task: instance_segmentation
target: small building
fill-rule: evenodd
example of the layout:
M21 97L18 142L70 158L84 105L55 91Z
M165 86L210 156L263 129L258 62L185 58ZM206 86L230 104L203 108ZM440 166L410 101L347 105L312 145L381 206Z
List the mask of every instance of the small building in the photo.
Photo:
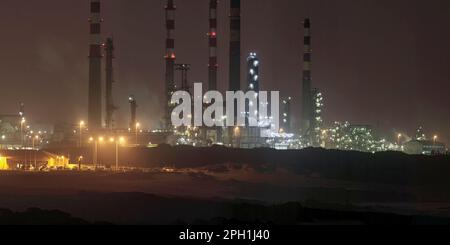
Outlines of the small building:
M69 158L64 156L59 156L46 151L24 150L0 150L0 170L18 170L41 169L69 169L73 168L69 163Z
M7 158L2 156L0 156L0 171L9 170L10 168L7 162Z
M420 155L420 154L425 155L434 155L445 154L447 150L445 144L440 142L436 142L427 140L412 140L404 144L404 149L405 153L409 154Z
M265 128L257 127L229 127L224 130L223 139L225 145L235 148L252 149L254 148L265 147L267 146L266 142L267 138L262 136L262 130Z

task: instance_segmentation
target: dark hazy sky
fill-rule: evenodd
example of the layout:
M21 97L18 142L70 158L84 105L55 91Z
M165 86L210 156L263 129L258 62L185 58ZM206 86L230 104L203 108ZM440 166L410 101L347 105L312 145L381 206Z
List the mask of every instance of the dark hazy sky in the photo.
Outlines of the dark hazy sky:
M450 138L450 11L450 0L357 0L243 0L242 21L243 60L250 51L258 52L262 62L261 79L263 90L280 90L282 95L295 97L295 103L300 104L301 58L302 41L300 28L302 19L307 16L312 18L313 48L313 84L324 92L326 101L325 119L329 121L346 120L360 124L372 124L388 136L399 130L412 134L417 125L424 125L428 133L437 133L448 142ZM0 78L3 93L0 99L0 114L17 112L18 101L25 101L29 120L37 122L78 121L87 117L87 73L89 0L2 0L0 4L0 55ZM125 126L128 119L127 95L135 94L139 104L139 120L148 127L156 127L161 116L163 87L164 51L164 16L162 0L103 0L104 35L113 34L116 42L116 70L115 101L120 107L118 114L118 126ZM191 81L207 81L207 60L208 0L178 0L176 40L177 62L192 64ZM228 77L227 54L228 0L221 0L220 5L219 34L220 88L225 89ZM299 113L295 114L297 124Z

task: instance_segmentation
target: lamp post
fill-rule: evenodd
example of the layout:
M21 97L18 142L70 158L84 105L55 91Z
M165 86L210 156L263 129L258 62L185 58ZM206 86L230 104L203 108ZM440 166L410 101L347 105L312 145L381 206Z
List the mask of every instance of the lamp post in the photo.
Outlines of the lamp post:
M138 132L140 127L140 123L136 123L135 132L135 143L137 147L138 145Z
M38 135L34 135L36 136L32 138L32 149L35 149L35 140L38 140L39 138L39 136Z
M439 136L435 135L433 137L433 144L435 145L437 141L438 137Z
M121 143L122 145L125 141L126 140L122 137L118 138L120 139L115 140L115 169L117 172L119 169L119 147Z
M22 118L20 124L20 129L21 141L21 145L23 149L24 142L23 131L23 127L26 121L25 118Z
M99 152L98 148L98 144L99 142L100 144L104 142L104 138L100 136L98 139L98 143L96 144L96 153L97 157L96 158L97 163L96 164L96 169L98 166L98 150Z
M6 138L6 136L4 135L1 136L2 142L1 149L5 148L4 147L5 142ZM6 149L8 148L6 147L5 147Z
M403 134L398 134L397 137L397 143L400 147L400 142L402 135Z
M236 139L237 148L240 148L241 147L240 143L241 139L241 131L240 127L235 127L234 130L234 135Z
M85 124L85 123L84 121L80 121L79 126L79 146L81 149L82 145L82 131Z
M94 167L96 171L98 164L98 145L99 141L101 144L104 140L104 138L102 137L97 138L99 139L95 139L92 137L90 137L89 141L94 143L94 151L93 155Z
M96 160L97 156L97 141L93 139L95 138L91 137L89 138L89 142L94 144L93 154L93 158L92 156L93 160L94 168L96 167L97 159Z
M39 140L39 135L36 135L36 136L32 138L32 148L34 152L34 167L36 171L37 169L37 161L36 152L37 150L35 148L35 140Z

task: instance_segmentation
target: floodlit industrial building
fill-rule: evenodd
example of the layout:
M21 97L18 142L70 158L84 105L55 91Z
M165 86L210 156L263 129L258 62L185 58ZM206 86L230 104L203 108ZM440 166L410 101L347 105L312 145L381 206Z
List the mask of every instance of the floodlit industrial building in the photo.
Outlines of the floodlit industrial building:
M427 140L413 140L404 144L404 148L405 152L409 154L420 155L420 154L427 155L437 155L446 154L447 151L446 146L444 143L431 141Z

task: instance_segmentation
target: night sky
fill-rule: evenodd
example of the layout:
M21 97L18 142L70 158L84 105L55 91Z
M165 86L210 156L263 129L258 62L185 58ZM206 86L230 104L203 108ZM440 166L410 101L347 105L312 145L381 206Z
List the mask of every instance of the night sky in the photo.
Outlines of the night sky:
M427 133L439 135L441 140L450 142L450 84L450 0L362 0L358 1L348 0L242 0L242 51L243 68L247 54L251 51L257 52L262 62L261 81L263 90L280 90L282 96L294 96L295 124L299 121L301 86L302 19L309 16L312 21L313 49L313 86L325 92L325 116L325 121L346 120L359 124L371 124L388 138L400 130L412 136L417 125L423 125ZM27 118L33 122L77 122L82 119L87 120L88 30L89 0L34 0L28 1L2 0L0 4L0 55L0 76L3 92L0 98L0 114L17 113L19 100L26 103ZM137 96L139 121L147 127L157 127L162 114L164 65L164 0L103 0L104 37L113 34L116 46L116 68L115 100L120 109L117 115L118 126L125 127L128 122L129 108L127 102L128 94ZM176 37L177 63L192 63L191 82L207 81L208 50L206 33L208 29L208 0L177 0ZM219 86L224 92L228 78L228 0L220 0L219 19Z

